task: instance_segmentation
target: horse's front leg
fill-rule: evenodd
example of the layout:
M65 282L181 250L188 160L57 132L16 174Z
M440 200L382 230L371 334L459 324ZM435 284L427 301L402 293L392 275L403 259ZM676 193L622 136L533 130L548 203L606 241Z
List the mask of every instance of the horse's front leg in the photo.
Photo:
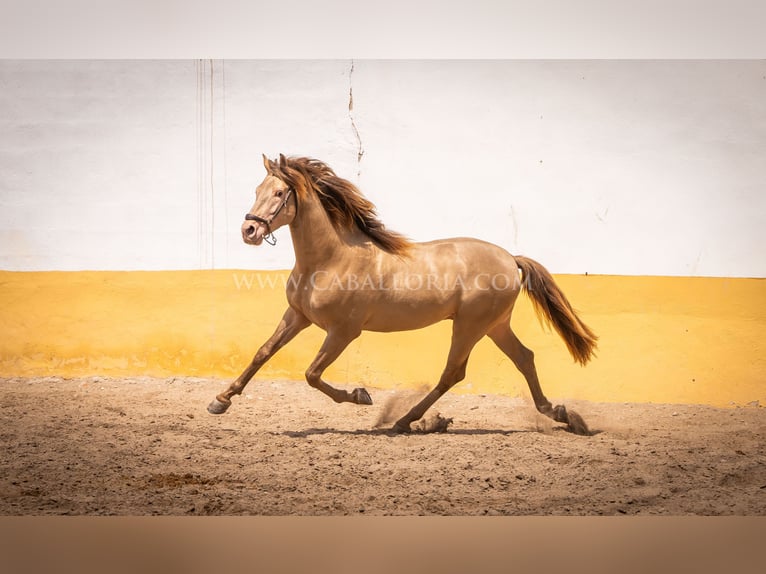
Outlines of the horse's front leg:
M508 323L502 322L491 330L488 335L495 343L513 362L526 379L536 407L539 412L558 422L565 423L574 434L587 436L592 434L585 422L579 414L571 410L567 410L564 405L553 406L551 402L546 398L541 388L534 360L534 353L523 345L511 329Z
M288 308L273 335L262 345L254 356L250 364L234 382L224 392L220 394L208 405L207 410L212 414L222 414L230 407L232 396L241 394L245 387L255 374L274 354L291 340L300 332L312 323L305 316L292 308Z
M321 379L323 373L329 365L337 359L350 342L360 335L360 330L330 330L317 355L307 370L305 376L310 386L319 390L330 397L337 403L348 402L365 405L372 405L372 400L365 388L356 388L351 392L333 387Z

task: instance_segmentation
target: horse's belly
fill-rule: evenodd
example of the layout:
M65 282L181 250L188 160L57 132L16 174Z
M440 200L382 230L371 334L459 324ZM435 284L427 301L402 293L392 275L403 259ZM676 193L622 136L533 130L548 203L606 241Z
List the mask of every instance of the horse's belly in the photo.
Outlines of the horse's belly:
M380 312L372 313L364 324L363 329L368 331L389 332L412 330L420 329L426 327L435 323L452 317L453 312L446 309L415 309L404 307L393 307Z
M365 303L368 305L363 326L363 330L385 332L420 329L445 319L452 318L460 304L460 293L431 292L422 290L407 292L391 292L374 297L369 297Z

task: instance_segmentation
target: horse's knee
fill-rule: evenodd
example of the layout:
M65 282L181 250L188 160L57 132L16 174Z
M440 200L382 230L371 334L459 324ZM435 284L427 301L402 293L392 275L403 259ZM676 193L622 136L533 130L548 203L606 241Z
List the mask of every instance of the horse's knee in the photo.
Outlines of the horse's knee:
M319 370L312 367L308 368L305 373L305 378L307 382L311 387L316 388L318 387L321 380L321 373Z
M261 366L272 356L273 352L273 348L267 343L260 347L253 357L250 363L251 367L259 368Z

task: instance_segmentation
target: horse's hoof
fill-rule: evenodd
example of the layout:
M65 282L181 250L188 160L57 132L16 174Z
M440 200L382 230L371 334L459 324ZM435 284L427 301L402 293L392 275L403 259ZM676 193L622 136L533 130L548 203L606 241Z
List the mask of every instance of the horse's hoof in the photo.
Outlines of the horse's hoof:
M552 410L551 414L549 415L554 421L562 423L568 424L569 419L566 407L563 405L556 405Z
M426 416L413 423L414 430L418 432L427 433L442 433L447 432L449 425L453 423L453 418L448 418L444 417L439 413L436 413Z
M591 436L593 433L589 429L587 425L581 416L573 410L568 410L568 420L567 422L569 430L574 434L584 436Z
M398 434L406 434L411 433L411 429L409 423L405 424L399 421L391 428L391 432Z
M216 397L207 407L208 413L217 415L225 413L227 409L231 406L231 400L221 397L222 398Z
M352 400L355 404L366 405L372 405L373 403L371 397L367 391L363 388L357 388L352 391L351 396Z
M557 405L552 412L552 418L557 422L565 423L567 425L567 429L574 434L584 436L590 436L593 434L589 429L582 417L574 411L565 409L567 408L563 405Z

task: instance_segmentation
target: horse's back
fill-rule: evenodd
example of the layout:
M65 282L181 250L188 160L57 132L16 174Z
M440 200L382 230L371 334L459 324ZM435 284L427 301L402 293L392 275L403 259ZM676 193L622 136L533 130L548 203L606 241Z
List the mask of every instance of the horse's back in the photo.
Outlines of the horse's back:
M423 259L434 262L441 267L448 268L463 267L463 273L514 273L518 270L514 257L505 249L493 243L471 237L455 237L435 240L414 244L412 254L415 259Z
M424 285L438 286L450 295L450 302L456 306L454 310L467 304L474 304L504 307L513 305L521 286L518 267L514 258L510 253L498 245L473 238L457 237L414 244L410 257L404 264L409 272L425 277Z

